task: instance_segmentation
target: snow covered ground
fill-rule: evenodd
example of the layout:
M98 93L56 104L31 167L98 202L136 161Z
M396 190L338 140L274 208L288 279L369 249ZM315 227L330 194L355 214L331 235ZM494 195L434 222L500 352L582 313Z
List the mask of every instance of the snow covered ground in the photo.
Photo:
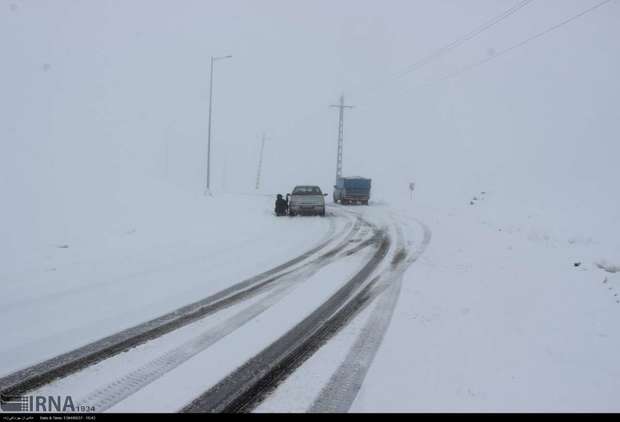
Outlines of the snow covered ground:
M0 273L3 293L0 297L0 322L13 328L4 333L0 347L0 376L132 326L208 296L246 278L276 266L309 249L330 233L330 221L318 218L303 219L275 219L272 214L273 200L270 196L220 196L216 198L191 197L167 185L143 182L139 199L129 191L136 186L121 187L111 196L109 192L89 191L77 199L59 198L57 207L45 206L29 228L18 224L5 226L3 236L3 258Z
M620 312L620 278L610 257L619 256L620 245L613 235L596 237L578 227L567 231L559 219L548 218L543 209L518 208L494 192L478 192L461 204L429 204L428 200L377 201L371 206L351 209L380 226L394 217L403 224L425 223L433 238L406 272L393 317L351 407L353 411L618 411L620 379L618 316ZM0 353L4 375L190 303L281 263L313 247L345 224L336 217L275 219L271 210L273 200L270 196L220 194L213 198L192 198L171 189L160 198L164 184L140 200L141 209L127 208L121 218L109 203L98 230L67 224L63 233L39 243L16 242L15 255L21 257L19 245L35 252L19 265L3 266L2 321L16 329L6 332ZM305 287L288 294L278 307L271 298L261 306L262 296L245 303L249 308L269 306L265 315L239 327L239 331L156 382L151 382L111 410L148 411L174 411L257 352L293 323L309 313L362 262L356 254L350 264L343 258L303 283ZM244 306L240 305L183 329L40 390L44 394L96 392L131 370L142 371L157 364L163 351L178 353L177 346L194 348L198 333L208 333ZM374 309L374 305L362 313L287 380L256 411L310 410L331 376L345 359ZM162 402L156 396L174 384L179 390ZM422 232L410 234L410 247L420 243ZM202 370L210 375L191 382L191 374ZM260 326L260 337L249 334ZM105 207L101 202L84 206Z
M509 199L493 192L473 192L472 201L448 207L414 201L397 204L400 213L421 219L433 230L433 238L425 254L408 270L392 324L351 411L560 411L595 412L620 411L620 363L617 353L620 348L620 332L617 328L620 315L620 275L604 271L595 264L606 256L620 260L619 220L600 221L605 228L595 236L587 233L588 219L578 220L573 209L559 214L512 204Z

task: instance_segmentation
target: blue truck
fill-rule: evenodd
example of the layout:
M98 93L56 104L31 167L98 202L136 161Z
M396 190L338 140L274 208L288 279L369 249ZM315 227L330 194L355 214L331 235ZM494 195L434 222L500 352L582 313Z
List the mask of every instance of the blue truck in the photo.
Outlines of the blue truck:
M347 204L360 203L367 206L370 198L371 183L371 179L360 177L340 177L336 179L336 184L334 187L333 199L335 203Z

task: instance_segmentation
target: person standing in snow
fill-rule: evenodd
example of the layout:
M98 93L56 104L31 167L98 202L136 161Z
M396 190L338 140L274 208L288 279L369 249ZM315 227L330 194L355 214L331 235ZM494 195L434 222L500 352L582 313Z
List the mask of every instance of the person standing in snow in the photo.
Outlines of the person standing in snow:
M278 194L277 197L275 204L275 212L277 216L285 216L287 212L288 208L288 201L284 200L281 194Z

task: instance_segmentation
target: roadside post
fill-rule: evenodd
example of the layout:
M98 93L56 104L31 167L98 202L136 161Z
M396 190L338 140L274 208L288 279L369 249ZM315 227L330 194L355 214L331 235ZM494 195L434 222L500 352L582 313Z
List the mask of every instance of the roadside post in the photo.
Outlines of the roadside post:
M409 184L410 194L410 200L412 200L413 192L415 188L415 184L416 183L412 182Z

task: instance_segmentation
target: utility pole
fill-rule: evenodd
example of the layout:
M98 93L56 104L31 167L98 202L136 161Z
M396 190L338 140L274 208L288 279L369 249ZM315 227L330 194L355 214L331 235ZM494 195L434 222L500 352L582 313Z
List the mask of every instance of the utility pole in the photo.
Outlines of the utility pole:
M266 139L265 133L262 134L260 153L259 156L257 175L256 180L256 190L258 190L260 186L260 179L262 167L263 157L264 148Z
M211 135L212 131L211 127L212 123L212 113L213 91L213 73L214 57L211 57L210 66L210 80L209 99L208 122L208 134L207 157L206 182L205 194L210 194L210 174L211 166L210 168L211 156Z
M341 95L340 100L340 104L336 105L331 105L331 107L335 107L339 108L339 124L338 145L337 160L336 175L336 179L342 176L343 137L343 129L344 109L351 109L355 107L344 104L344 95Z
M211 154L212 118L213 96L213 74L214 62L220 60L232 58L231 54L227 56L215 57L212 56L210 65L209 100L208 123L208 134L207 157L206 182L205 195L210 195L210 185L211 163Z

